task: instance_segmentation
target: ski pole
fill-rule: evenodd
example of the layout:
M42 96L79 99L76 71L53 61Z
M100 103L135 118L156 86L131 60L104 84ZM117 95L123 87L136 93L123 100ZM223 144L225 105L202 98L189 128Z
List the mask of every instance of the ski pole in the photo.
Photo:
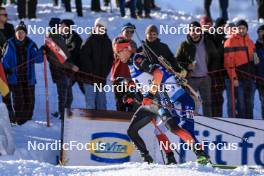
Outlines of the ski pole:
M194 123L195 123L202 126L215 130L228 135L238 138L244 141L247 141L247 138L243 138L234 134L227 132L226 131L215 128L208 125L207 125L194 121ZM183 118L185 117L180 117Z
M242 124L235 122L230 121L219 118L214 117L210 117L202 116L209 119L211 119L221 121L232 124L245 127L253 129L263 131L264 133L264 129L259 128L250 126L248 125ZM177 108L174 107L175 110L185 112L184 110ZM194 112L193 115L203 116L201 114Z
M238 138L244 141L247 141L247 138L243 138L234 134L227 132L226 131L215 128L208 125L203 124L199 122L193 121L193 122L199 125L202 126L212 129L216 131L218 131L225 134L230 135L230 136ZM190 122L192 122L192 121L189 121L191 120L187 118L182 116L176 116L177 118L181 118ZM159 107L163 107L161 105L155 102L153 102L153 104ZM172 109L172 107L166 106L166 108Z
M239 123L226 120L214 117L205 117L207 118L216 120L221 121L232 124L235 124L236 125L245 127L257 130L262 131L264 132L264 129L259 129L261 128L254 127L247 125L241 124Z

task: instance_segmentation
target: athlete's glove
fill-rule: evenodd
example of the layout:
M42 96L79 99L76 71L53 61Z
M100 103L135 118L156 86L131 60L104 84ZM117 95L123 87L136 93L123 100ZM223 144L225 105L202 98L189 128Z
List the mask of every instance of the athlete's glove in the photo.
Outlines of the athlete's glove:
M187 72L184 68L179 74L182 78L185 78L187 76Z

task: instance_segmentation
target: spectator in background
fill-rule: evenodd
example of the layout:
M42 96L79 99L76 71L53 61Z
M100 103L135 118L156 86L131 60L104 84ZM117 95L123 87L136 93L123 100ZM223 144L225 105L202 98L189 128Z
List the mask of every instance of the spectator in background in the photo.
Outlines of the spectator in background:
M130 11L130 14L131 18L135 18L135 19L137 18L136 13L136 6L137 0L130 0L128 3ZM124 17L126 13L125 14L126 0L120 0L119 5L120 9L121 17Z
M226 36L224 32L224 28L226 24L226 20L222 18L218 18L215 22L215 29L219 29L219 33L217 32L213 35L214 39L214 43L218 52L219 60L214 69L212 73L210 73L212 83L211 87L213 88L211 89L212 95L212 116L215 117L222 117L223 115L223 105L224 101L223 94L225 88L225 84L226 72L224 68L224 43L226 39Z
M239 33L233 35L225 41L224 48L224 66L227 70L228 75L230 80L234 80L235 91L237 95L236 97L237 101L237 117L242 118L253 118L253 114L254 86L254 78L247 74L254 75L255 73L253 60L255 47L254 42L250 38L248 34L248 23L244 20L239 20L236 24L239 30Z
M80 65L80 50L82 43L82 39L79 34L74 31L69 31L69 29L65 30L71 32L68 34L64 34L63 36L67 45L70 56L70 57L68 60L68 62L78 67L79 69ZM70 19L65 19L61 21L62 27L66 28L70 28L71 25L74 25L74 22ZM77 82L82 93L84 93L83 84L80 80L77 80ZM72 85L75 83L75 80L73 80ZM77 68L74 69L76 69L75 72L77 72ZM71 75L72 79L73 79L73 75ZM77 77L77 73L76 75L74 77ZM69 105L68 107L70 107Z
M213 41L214 40L214 36L211 32L210 34L211 31L209 31L212 26L213 28L213 22L211 18L207 16L202 16L200 19L200 25L201 25L204 32L204 35L209 38L209 39Z
M63 70L55 55L50 49L46 47L47 60L49 61L49 65L52 79L53 83L55 83L57 89L58 107L58 112L55 112L51 114L55 117L63 117L64 111L64 100L65 98L62 90L63 90L64 87L63 84L64 77ZM56 33L55 29L59 30L59 27L61 19L59 18L51 18L49 22L49 28L50 26L52 30L49 31L48 37L52 39L64 52L69 58L69 54L70 55L67 49L66 43L65 40L60 33Z
M14 121L19 124L24 124L27 120L31 120L33 115L35 100L35 86L36 82L35 67L35 63L40 63L44 61L42 55L38 55L38 50L37 46L27 35L27 29L24 23L20 22L15 31L15 37L8 40L4 55L3 56L3 66L6 71L7 75L7 79L9 87L12 93L13 102L13 106L15 113L15 117Z
M236 24L232 22L228 22L230 23L227 23L226 28L227 34L225 38L225 42L228 38L231 38L234 34L234 32L232 32L232 28L236 28ZM230 97L232 96L231 91L231 83L227 73L226 72L225 85L226 93L226 97ZM232 117L232 100L231 98L227 98L227 111L228 117Z
M257 79L256 84L257 82L257 88L259 92L259 96L261 104L262 114L262 118L264 121L264 79L263 81L264 77L264 25L262 25L258 28L257 32L258 34L258 38L255 44L257 55L259 59L259 63L256 66L256 72L257 76L261 77L263 79Z
M58 102L58 112L56 112L52 113L53 116L58 117L62 119L64 118L64 114L65 108L70 108L70 107L72 103L73 96L72 98L71 86L69 86L72 80L68 77L73 75L71 74L75 72L76 72L80 69L71 63L72 59L65 39L61 33L56 33L55 28L51 28L55 30L54 31L50 31L48 35L48 37L52 39L63 51L66 55L68 59L66 61L63 65L59 63L58 59L57 59L55 54L47 47L45 47L47 55L47 58L49 62L50 69L53 82L55 83L57 88ZM49 25L51 27L57 27L58 31L59 27L61 20L58 18L51 18ZM65 24L63 24L61 29L66 28Z
M74 81L74 74L72 73L75 73L79 71L79 66L78 68L77 63L79 63L79 54L82 41L81 37L74 31L70 31L70 27L75 24L74 23L71 19L65 19L61 21L61 31L66 32L61 34L65 40L65 44L66 42L67 49L70 55L67 60L63 65L64 69L64 73L60 83L59 82L59 86L60 90L59 91L62 97L62 105L61 109L63 109L63 111L60 111L61 118L64 118L64 110L65 108L68 110L70 109L73 101L72 86Z
M264 21L264 0L257 0L258 8L258 19L263 19Z
M158 28L154 25L150 25L146 28L145 33L146 37L145 41L148 46L159 56L162 56L167 59L172 66L177 70L180 70L179 66L176 62L176 60L173 54L169 48L168 45L160 41L160 40L158 37ZM157 59L154 55L154 54L149 51L149 49L145 48L145 51L141 45L138 50L138 52L144 52L144 54L149 56L150 60L154 63L159 64L159 63Z
M14 26L6 21L8 16L6 9L4 7L0 7L0 35L1 33L0 39L1 37L0 46L0 61L2 61L2 55L5 53L1 52L4 50L4 45L8 39L14 37L15 33ZM3 101L6 105L9 113L9 117L11 122L14 122L15 114L13 109L12 104L11 94L9 93L7 96L3 97Z
M125 78L127 79L131 79L130 71L129 70L128 65L121 62L120 59L115 56L111 71L111 75L112 73L111 79L113 83L113 85L117 85L120 84L117 79L119 77ZM135 26L133 24L129 23L128 23L123 26L121 31L122 33L121 35L130 41L134 53L137 49L137 46L135 42L132 38L135 30ZM130 111L137 110L132 107L134 106L123 102L123 98L125 93L121 92L119 92L115 90L115 92L116 106L118 111ZM112 40L115 41L115 40L116 39Z
M208 72L215 69L217 61L219 61L219 57L215 46L213 42L205 35L201 34L201 26L199 22L195 21L189 24L189 33L187 36L187 40L182 42L176 54L177 60L185 70L188 70L188 74L187 78L189 83L195 90L199 92L201 96L202 102L203 115L210 117L212 116L211 87L211 79Z
M82 0L75 0L76 10L78 16L81 17L83 16L82 7ZM71 0L64 0L64 3L66 12L71 12L72 11L71 8Z
M228 11L227 13L228 5L228 0L219 0L220 10L221 10L220 17L226 20L227 22L228 18ZM204 7L205 15L211 18L212 19L211 13L210 11L210 7L212 3L212 0L204 0Z
M6 9L7 8L1 7L0 8L0 33L1 31L4 35L6 39L6 40L12 38L10 37L14 37L15 32L14 27L13 25L7 22L7 19L8 15Z
M143 10L144 12L144 18L151 18L150 14L151 10L151 0L137 0L137 15L139 18L143 18Z
M26 18L31 19L35 19L36 17L37 4L37 0L17 0L17 6L18 18L20 19L24 19Z
M81 71L90 74L94 75L101 78L98 82L88 82L84 83L85 95L86 105L87 109L93 109L106 110L106 97L104 91L100 92L98 90L94 91L94 83L98 83L104 86L106 83L106 79L111 69L113 61L113 53L112 44L107 34L107 22L101 18L96 18L94 25L95 30L93 34L88 37L84 44L81 48L80 55L80 67ZM95 32L97 31L105 31L103 32Z

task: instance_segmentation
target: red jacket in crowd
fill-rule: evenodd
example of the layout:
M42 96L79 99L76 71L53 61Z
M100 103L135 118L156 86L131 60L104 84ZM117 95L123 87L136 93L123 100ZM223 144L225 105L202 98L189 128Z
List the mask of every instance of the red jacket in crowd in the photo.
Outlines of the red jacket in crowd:
M237 68L246 64L253 61L254 52L255 48L254 42L250 39L249 35L247 35L244 37L243 37L240 35L236 34L232 36L227 40L225 41L224 46L224 67L226 68L230 79L237 79L237 74L235 68Z

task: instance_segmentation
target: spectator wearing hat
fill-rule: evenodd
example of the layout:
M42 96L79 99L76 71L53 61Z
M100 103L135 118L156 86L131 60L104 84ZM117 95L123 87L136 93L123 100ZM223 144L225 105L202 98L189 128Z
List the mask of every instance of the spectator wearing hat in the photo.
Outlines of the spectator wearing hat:
M244 20L239 20L236 24L239 30L238 34L235 34L225 41L224 48L224 66L226 69L228 74L229 80L234 81L235 92L237 96L235 96L237 103L237 117L244 118L253 118L253 111L254 89L254 81L253 77L247 75L255 75L254 62L253 64L255 46L253 41L250 38L248 34L248 23Z
M264 75L264 25L260 25L257 31L258 35L258 38L255 44L256 50L257 55L259 59L259 63L256 66L256 72L257 76L261 77L262 79L257 79L256 84L257 84L257 88L259 92L259 96L261 104L262 114L262 118L264 121L264 83L263 83Z
M80 70L88 74L93 75L93 80L85 80L84 84L85 96L86 105L87 109L95 109L106 110L106 97L104 91L100 92L98 90L94 91L94 84L100 84L104 86L106 84L106 80L111 68L113 61L113 53L112 44L107 34L107 21L102 18L96 18L94 25L95 31L90 35L81 48L80 55ZM96 32L97 31L102 31L103 29L104 33Z
M35 19L36 17L37 4L37 0L17 0L17 6L18 18L21 19L29 18L30 19Z
M137 0L130 0L128 4L130 10L130 14L131 18L135 18L135 19L137 18L136 13L136 6ZM119 5L120 9L121 17L124 17L126 13L125 14L126 1L124 0L120 0L120 4Z
M63 69L61 68L59 63L57 60L56 56L49 48L45 47L47 58L47 59L49 62L49 66L53 83L56 85L57 93L58 110L57 111L52 113L53 116L63 118L64 110L64 95L62 89L63 91L63 81L62 81L64 77L63 73ZM55 18L51 18L49 22L49 27L51 27L51 29L49 32L48 37L52 39L63 51L69 55L69 52L67 52L67 48L65 40L60 33L56 32L59 30L59 27L61 19L59 18L53 17Z
M40 51L38 54L38 49L36 44L27 36L27 30L26 26L24 22L20 22L18 26L16 27L15 32L15 37L11 38L7 41L7 44L5 52L3 56L3 66L6 71L8 84L12 94L13 103L13 107L15 112L15 117L14 121L19 124L24 124L27 120L31 120L33 115L35 100L35 88L36 80L35 67L35 63L39 63L43 62L43 58Z
M186 40L182 42L176 53L176 57L178 62L184 69L188 71L187 79L189 83L195 90L199 92L201 96L202 102L203 115L208 117L212 117L212 113L211 84L212 86L211 79L209 72L216 69L216 64L220 59L213 41L205 35L201 34L201 26L199 22L195 21L189 24L189 33Z
M229 1L227 0L219 0L220 10L221 10L220 17L226 20L228 20L228 10L227 12ZM212 18L210 10L210 7L212 3L212 0L204 0L204 7L205 15L211 18Z
M117 80L117 78L122 77L122 78L131 79L130 71L129 70L128 65L123 63L122 63L115 55L114 60L111 70L111 75L112 73L111 79L113 83L113 85L118 85L119 83ZM135 30L136 29L134 25L130 23L128 23L123 26L121 31L121 35L130 41L133 51L134 52L136 52L137 48L137 44L133 40L132 38ZM116 105L117 110L120 111L131 111L136 110L129 104L127 104L123 102L123 99L124 93L122 92L115 91ZM115 40L116 39L112 40L115 41Z
M61 21L61 25L62 31L66 32L62 34L65 40L70 56L67 60L67 64L70 66L71 72L77 72L79 71L80 61L80 49L82 44L82 40L79 34L77 34L74 30L70 31L71 27L71 26L75 25L74 22L70 19L65 19ZM69 99L69 101L66 101L66 108L70 108L73 100L72 89L72 87L75 82L74 78L76 77L70 73L68 76L66 74L66 89L67 89L65 94L66 94L67 99ZM82 82L78 82L78 84L82 92L84 91L83 88Z
M66 101L67 102L71 102L71 100L68 95L66 100L65 96L69 93L66 93L67 89L67 84L66 73L69 74L73 71L69 71L70 69L66 70L65 65L69 65L67 61L67 59L63 66L58 60L55 54L48 47L44 47L46 52L47 58L48 62L49 60L49 65L52 79L53 83L55 83L57 89L58 111L52 113L53 117L58 117L62 119L64 118L64 113L66 105ZM66 42L63 36L59 31L60 31L60 25L61 19L59 18L51 18L49 22L49 27L51 27L51 29L49 32L48 37L52 40L61 48L68 58L70 57L70 54L67 47ZM67 103L67 104L71 104L72 103Z
M57 76L56 84L57 86L58 100L58 106L59 112L58 114L54 113L53 116L58 116L63 119L64 117L65 108L68 110L70 110L73 100L72 87L74 80L75 73L79 71L79 68L76 63L78 62L79 58L79 53L82 41L82 40L78 34L73 31L70 31L71 27L75 23L71 20L69 19L65 19L61 21L60 20L62 34L59 34L60 36L59 42L64 43L60 45L68 54L69 55L65 63L62 66L60 63L56 62L57 60L55 59L55 62L53 62Z
M176 60L173 54L169 48L168 45L160 41L160 40L158 37L158 28L154 25L148 25L145 31L146 38L145 41L148 46L159 56L162 56L167 59L172 66L179 71L178 65L176 62ZM151 52L146 48L145 47L145 51L141 45L138 50L138 52L144 52L145 55L148 55L150 60L154 63L159 64L158 60L157 59L152 52Z

